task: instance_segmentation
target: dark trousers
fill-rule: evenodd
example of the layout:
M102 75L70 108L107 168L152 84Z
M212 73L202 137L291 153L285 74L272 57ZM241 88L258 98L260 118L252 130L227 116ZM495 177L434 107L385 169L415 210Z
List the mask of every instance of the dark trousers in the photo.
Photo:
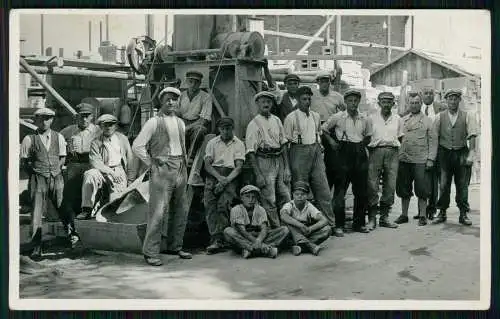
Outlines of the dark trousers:
M330 190L334 185L336 173L337 165L337 161L338 153L334 150L332 149L330 145L322 135L322 143L324 150L324 156L325 170L329 187L330 187Z
M440 178L441 172L440 171L439 160L436 160L434 166L431 170L429 174L430 178L430 182L431 190L430 195L428 201L427 212L430 213L434 214L436 212L438 199L439 190Z
M63 195L62 208L65 212L67 214L74 217L76 212L80 212L81 208L82 198L82 193L83 177L85 172L91 168L89 163L71 162L67 164L67 168L65 174L65 179Z
M341 228L345 226L345 197L349 184L352 184L352 189L354 197L353 227L365 226L365 217L367 206L367 186L368 164L366 149L362 143L340 142L338 154L338 172L335 179L334 194L335 227Z
M216 194L215 189L218 182L213 176L207 174L204 191L204 204L206 216L206 220L209 232L213 240L217 239L222 240L224 229L230 225L229 220L229 216L232 202L236 197L236 190L237 186L235 180L228 184L221 193ZM225 167L213 167L217 172L223 176L228 176L233 169Z
M443 210L449 209L450 201L451 182L454 177L456 192L455 201L461 213L465 213L469 212L470 208L468 201L468 188L471 176L471 166L466 166L465 162L468 155L468 148L463 148L459 150L450 150L443 147L439 146L438 155L441 171L440 182L441 180L439 199L436 207Z

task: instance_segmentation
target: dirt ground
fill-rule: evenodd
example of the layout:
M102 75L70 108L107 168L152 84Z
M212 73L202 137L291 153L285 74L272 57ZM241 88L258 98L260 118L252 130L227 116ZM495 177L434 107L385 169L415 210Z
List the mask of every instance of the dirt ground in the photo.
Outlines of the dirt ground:
M57 268L57 272L20 275L20 298L157 299L288 299L387 300L411 299L432 300L479 300L480 261L479 244L479 188L472 187L470 193L473 226L465 227L458 224L458 209L450 208L447 224L419 227L414 219L396 230L378 228L370 234L351 233L342 238L332 237L324 243L325 247L317 257L310 255L294 256L288 251L282 252L276 260L257 258L245 260L231 251L211 256L201 251L195 252L193 260L182 260L174 256L162 255L165 265L157 268L146 265L141 255L99 251L92 251L81 258L72 260L63 256L51 255L39 263L45 266ZM399 198L396 202L391 218L396 218L399 213ZM416 213L416 202L412 200L410 216Z

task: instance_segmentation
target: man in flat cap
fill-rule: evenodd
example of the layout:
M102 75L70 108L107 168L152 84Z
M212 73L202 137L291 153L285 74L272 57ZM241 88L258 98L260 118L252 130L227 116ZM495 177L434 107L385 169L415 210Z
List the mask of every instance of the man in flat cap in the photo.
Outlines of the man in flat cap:
M270 113L275 96L269 92L263 91L255 95L254 99L260 112L248 124L245 137L246 151L256 179L256 184L261 190L261 202L267 213L272 227L276 227L280 226L278 207L291 200L290 191L288 185L291 179L287 146L287 141L281 120L276 116Z
M433 131L431 120L421 112L422 98L420 92L408 92L410 114L403 117L403 136L400 149L399 158L399 162L396 185L396 193L401 198L402 204L402 213L395 222L398 224L408 223L408 210L413 191L418 198L419 225L423 226L427 224L426 212L427 200L430 194L430 170L433 168L437 150L437 138Z
M332 149L336 151L338 155L337 160L337 171L335 176L334 189L334 201L335 223L334 235L342 238L345 225L345 195L349 184L352 184L352 189L354 196L353 220L352 229L357 232L366 233L370 231L365 227L365 216L367 208L367 185L368 163L367 152L366 147L370 142L372 134L372 124L370 118L359 112L358 108L362 94L357 90L351 89L344 93L344 101L346 105L346 111L339 112L333 115L324 123L322 127L325 137Z
M445 222L447 218L446 211L449 207L450 201L450 191L452 177L455 182L456 194L455 201L460 211L459 222L460 223L469 227L472 223L468 216L470 209L468 198L468 187L470 182L471 172L471 168L476 155L476 138L479 133L478 122L473 114L459 109L459 104L461 100L462 92L456 89L452 89L445 93L448 110L441 112L437 117L434 123L434 130L438 140L438 155L440 166L441 176L439 198L437 205L440 211L434 223L438 224Z
M316 112L320 115L320 119L322 124L331 116L336 113L345 110L344 100L342 95L332 89L331 84L333 82L333 78L331 72L326 71L322 71L317 74L316 79L319 89L313 89L313 95L311 98L311 110ZM322 144L324 148L325 165L327 177L330 188L333 186L335 173L337 154L330 147L330 145L322 135Z
M29 189L31 198L33 205L33 210L31 216L32 236L31 241L32 249L30 253L31 258L35 260L41 259L42 255L42 218L43 214L47 209L47 200L50 200L57 211L73 248L81 247L81 242L76 230L72 216L61 209L64 185L62 170L67 153L65 139L61 134L52 130L51 126L55 115L54 111L48 108L39 108L35 113L35 118L34 122L37 127L36 133L26 136L22 141L20 150L21 162L21 166L29 175Z
M278 107L274 115L278 116L283 123L285 119L289 113L296 109L298 104L298 95L297 95L300 82L300 78L295 74L287 74L284 79L284 83L286 87L286 92L282 96L279 102Z
M93 123L94 121L95 107L87 103L82 103L76 106L76 123L65 128L60 132L67 142L66 173L66 177L63 198L62 208L69 214L75 217L75 212L81 213L83 176L85 172L91 168L89 157L91 141L100 133L99 127Z
M224 235L227 242L231 244L234 248L241 249L243 258L247 259L252 256L264 256L272 258L276 258L278 254L278 247L288 235L289 231L287 227L282 226L272 229L269 228L268 217L264 208L258 204L259 188L252 185L246 185L240 191L240 196L242 203L232 208L230 214L230 226L224 229Z
M224 229L229 226L229 215L232 203L237 196L237 178L241 172L245 158L245 147L242 141L233 135L234 121L228 117L223 117L217 121L217 127L219 131L219 135L208 141L205 151L204 162L207 175L204 188L204 204L206 216L206 220L211 238L211 243L207 248L207 253L210 254L216 253L224 247L223 238Z
M149 191L150 189L149 209L146 232L143 245L143 254L147 263L153 266L160 266L164 263L160 258L160 253L162 237L162 228L166 219L170 221L163 231L167 238L168 252L178 254L180 258L188 259L192 258L191 254L182 250L185 230L188 218L188 209L185 198L187 182L187 157L185 145L185 123L174 114L177 109L181 93L177 88L167 87L160 92L159 96L161 107L157 115L147 121L134 141L132 149L135 154L150 170Z
M83 177L81 213L77 217L77 219L90 219L95 208L97 195L99 192L104 195L120 194L135 178L135 172L132 168L133 159L133 155L128 138L117 130L118 119L113 115L109 114L104 114L99 117L96 122L100 127L101 131L99 135L91 141L89 157L91 168L84 173Z
M380 209L380 215L379 226L390 228L397 228L397 224L393 223L388 219L394 200L398 167L398 154L400 145L400 141L403 136L403 124L401 119L398 114L392 112L394 105L394 95L390 92L383 92L378 95L378 104L380 111L373 114L371 118L373 131L371 140L368 146L369 153L368 176L368 210L369 222L368 226L369 230L375 230L377 223L376 218L378 206ZM379 187L381 174L382 176L382 195L379 202Z
M331 233L331 228L328 224L327 220L321 212L310 203L307 199L310 190L308 183L302 181L294 182L293 189L293 200L285 204L281 209L280 213L283 223L289 228L293 242L292 253L297 256L301 254L303 248L314 255L318 255L321 248L319 245L327 239Z
M200 89L200 87L203 76L201 72L195 70L191 70L186 73L186 78L187 90L182 92L179 101L179 106L176 112L179 117L184 120L186 131L187 145L188 155L191 154L191 158L188 158L188 161L192 161L196 153L195 150L199 148L204 137L208 132L208 126L211 120L212 114L212 99L210 94Z
M425 86L422 90L422 94L423 102L421 112L428 117L433 124L440 112L446 110L446 106L436 101L435 100L435 95L434 88L429 86ZM438 198L439 185L440 173L439 162L439 158L436 158L434 165L429 174L431 191L428 201L427 210L427 218L432 220L437 211L436 207ZM418 220L418 214L413 218Z
M326 175L323 153L323 149L321 143L321 127L319 114L310 110L312 91L309 87L304 86L298 89L297 96L299 100L298 108L289 114L285 120L284 126L285 136L290 143L289 156L289 160L292 176L292 183L303 181L309 183L313 193L316 204L327 219L331 227L333 227L334 221L330 192Z

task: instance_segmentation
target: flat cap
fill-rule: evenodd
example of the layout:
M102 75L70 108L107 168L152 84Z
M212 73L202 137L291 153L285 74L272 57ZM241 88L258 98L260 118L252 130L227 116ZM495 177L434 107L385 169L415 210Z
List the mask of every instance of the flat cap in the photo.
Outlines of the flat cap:
M298 75L294 74L287 74L285 77L283 82L285 83L291 80L300 82L300 79Z
M223 117L219 119L216 124L217 127L228 126L233 126L234 128L234 120L232 118L228 117Z
M176 96L180 96L181 94L180 90L174 87L170 87L170 86L165 88L159 93L158 98L160 101L162 97L162 96L167 93L172 93L178 95Z
M444 96L444 98L447 98L448 96L457 95L460 97L462 96L462 91L458 89L450 89L448 90L447 90Z
M55 116L55 112L51 109L43 107L44 108L41 108L37 109L34 113L35 116Z
M303 181L298 181L293 184L293 191L300 190L305 191L303 192L309 193L310 189L310 187L308 183Z
M253 185L247 185L242 188L241 188L240 192L240 196L247 193L255 192L259 194L260 194L260 189Z
M389 99L394 100L395 98L392 92L381 92L378 96L378 100L385 99Z
M343 96L345 98L351 95L355 95L359 97L360 99L361 97L361 92L358 90L354 89L350 89L346 91Z
M96 121L97 124L106 123L117 123L118 121L118 120L114 115L108 114L104 114L100 116Z
M330 72L326 71L323 71L319 72L316 76L316 80L321 80L319 79L327 78L331 80L332 78L332 76Z
M310 87L305 86L301 86L297 91L297 96L305 95L309 95L312 96L313 94L313 93Z
M261 97L267 97L275 101L275 97L276 98L274 94L268 91L260 91L262 92L258 92L254 97L254 101L256 101Z
M188 70L186 74L186 78L189 79L189 78L194 79L201 81L203 77L203 74L200 72L196 70Z
M94 106L88 103L81 103L77 105L76 108L77 113L82 114L90 114L94 113L95 109Z

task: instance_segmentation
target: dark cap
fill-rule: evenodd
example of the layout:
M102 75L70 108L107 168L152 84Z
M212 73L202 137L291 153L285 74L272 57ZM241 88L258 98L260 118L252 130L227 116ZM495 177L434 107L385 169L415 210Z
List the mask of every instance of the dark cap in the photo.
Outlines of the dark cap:
M444 96L444 98L447 98L449 96L456 95L460 97L462 96L462 91L458 89L450 89L448 90L447 90Z
M240 196L245 194L248 193L254 192L255 193L260 194L260 189L253 185L247 185L242 188L241 188L240 192Z
M310 87L305 86L301 86L297 91L297 96L305 95L309 95L312 96L313 94L313 93Z
M200 72L196 70L189 70L188 72L187 70L186 77L187 79L192 78L190 79L195 79L199 81L201 81L203 77L203 74Z
M298 181L293 184L293 191L300 190L304 191L305 193L309 193L310 189L310 188L308 183L303 181Z
M393 94L394 93L388 92L381 92L378 96L378 100L385 99L389 99L394 100L395 98Z
M361 92L355 89L350 89L346 91L343 96L344 98L344 99L351 95L355 95L359 97L357 98L361 98Z
M234 120L232 118L228 117L225 117L221 118L217 121L216 126L219 127L230 126L234 127Z
M95 110L94 106L88 103L81 103L77 105L76 108L78 114L93 114Z
M298 75L294 74L287 74L285 77L283 82L285 83L291 80L296 81L298 81L300 83L301 81Z

